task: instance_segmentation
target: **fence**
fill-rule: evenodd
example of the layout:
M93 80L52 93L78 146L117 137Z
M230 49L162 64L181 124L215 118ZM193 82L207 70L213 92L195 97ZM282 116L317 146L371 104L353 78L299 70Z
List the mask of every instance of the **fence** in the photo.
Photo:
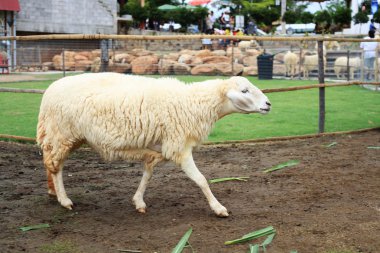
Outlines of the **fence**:
M110 71L137 74L186 75L258 75L257 56L264 52L273 55L273 76L281 78L288 76L301 79L318 78L321 71L318 66L318 56L317 43L323 41L324 77L334 80L368 80L379 81L379 64L377 59L373 64L372 68L364 67L364 54L358 43L367 40L351 38L297 37L272 37L197 35L166 36L112 35L39 35L41 36L1 37L1 41L8 41L7 46L2 49L8 55L11 72L30 72L61 71L63 75L68 71ZM287 51L292 51L294 55L294 62L287 62ZM201 44L205 39L211 40L212 44ZM374 53L378 56L378 49Z
M364 68L363 63L363 53L358 46L360 42L370 40L351 38L297 37L274 37L199 35L164 36L106 35L42 35L38 36L10 37L0 37L0 40L8 40L10 47L6 49L9 56L11 72L32 72L61 71L63 76L69 71L89 71L93 72L108 71L136 74L187 75L256 75L261 68L257 64L257 57L265 52L273 55L273 76L283 78L289 73L293 73L293 78L305 78L318 77L319 85L296 87L279 90L268 90L264 92L286 91L310 88L319 88L319 133L324 133L325 103L325 87L364 84L369 83L378 89L379 83L378 60L374 62L373 68ZM326 85L325 78L354 80L354 82ZM293 62L287 61L288 51L293 51ZM203 39L211 39L211 46L202 45ZM0 91L20 92L19 90L2 88ZM22 92L40 93L44 91L28 90ZM380 42L378 38L372 41ZM332 69L336 77L332 76Z

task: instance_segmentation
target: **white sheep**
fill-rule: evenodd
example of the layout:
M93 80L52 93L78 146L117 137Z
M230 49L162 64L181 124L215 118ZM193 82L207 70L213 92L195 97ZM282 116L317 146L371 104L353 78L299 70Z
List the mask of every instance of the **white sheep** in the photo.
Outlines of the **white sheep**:
M37 129L37 141L43 152L43 159L48 177L48 193L55 195L62 206L72 210L73 203L67 196L63 185L62 172L63 163L71 151L86 143L98 152L107 160L123 159L128 160L141 160L144 164L144 173L140 184L133 198L137 211L144 213L147 209L143 197L148 182L152 175L153 167L162 160L173 160L201 188L212 210L219 216L228 216L227 209L219 203L212 193L204 176L200 172L193 161L192 149L206 138L217 120L231 113L268 113L271 105L267 97L244 77L235 77L225 80L211 80L187 85L175 79L165 78L158 79L138 76L131 76L113 73L94 73L67 77L54 82L44 93L41 104Z
M290 51L288 51L284 56L285 71L285 75L288 76L288 75L292 77L290 78L293 78L295 74L297 65L298 65L299 59L298 55L295 54Z
M316 55L306 55L304 56L303 67L303 76L306 78L310 77L309 76L309 72L313 70L318 70L318 59L319 59L318 55L314 54ZM324 71L326 68L326 58L324 55L323 59L324 65Z
M338 78L342 78L344 77L342 72L345 72L347 69L347 61L348 61L347 57L339 57L335 60L334 65L334 71L337 77ZM350 73L351 79L354 79L354 76L355 70L359 70L361 67L361 59L358 57L354 57L356 58L350 58L349 61ZM342 76L339 75L342 73Z

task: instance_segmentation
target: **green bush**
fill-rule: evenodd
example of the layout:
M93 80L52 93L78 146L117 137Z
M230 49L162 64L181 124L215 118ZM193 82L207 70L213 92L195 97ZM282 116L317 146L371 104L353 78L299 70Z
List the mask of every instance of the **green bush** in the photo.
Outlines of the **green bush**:
M321 11L315 12L314 21L316 24L316 29L317 33L323 33L328 32L332 22L332 19L330 14L328 10L325 10Z
M312 13L308 12L303 12L301 15L300 19L301 23L306 23L304 24L311 23L312 23L314 18L314 15Z
M378 9L377 12L375 12L373 16L374 22L379 23L380 23L380 9Z
M289 24L293 24L296 23L298 18L296 12L292 10L289 10L285 12L282 20L285 22Z
M358 12L358 13L354 15L353 19L355 24L361 24L366 23L370 20L369 19L366 13L364 12Z
M350 24L352 19L351 14L352 10L349 8L345 6L338 3L333 5L333 9L330 11L332 18L333 21L337 26L342 27L348 27Z

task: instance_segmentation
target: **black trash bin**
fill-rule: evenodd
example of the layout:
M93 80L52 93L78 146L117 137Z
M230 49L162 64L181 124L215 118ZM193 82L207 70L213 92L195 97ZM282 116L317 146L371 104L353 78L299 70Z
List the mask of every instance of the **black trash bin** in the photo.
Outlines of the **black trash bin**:
M265 53L263 53L257 57L258 75L258 79L272 79L273 77L273 61L274 55Z

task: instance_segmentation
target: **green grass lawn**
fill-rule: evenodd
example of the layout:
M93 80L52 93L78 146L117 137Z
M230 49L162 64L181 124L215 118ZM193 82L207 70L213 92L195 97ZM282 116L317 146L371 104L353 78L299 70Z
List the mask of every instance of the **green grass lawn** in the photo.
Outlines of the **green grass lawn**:
M209 141L239 140L269 137L310 134L318 132L318 89L273 93L267 94L272 104L272 111L267 115L252 114L248 115L234 114L226 117L217 122L213 131L209 137ZM347 87L326 88L326 132L352 130L380 126L380 92L370 91L361 87L351 86ZM0 134L6 134L30 137L35 137L38 111L42 95L36 94L10 93L0 93ZM258 80L252 76L248 78L261 89L317 84L317 81L285 80ZM37 89L46 89L52 80L41 81L9 83L0 83L0 87L7 87ZM176 76L181 80L187 82L195 82L216 77L182 76Z

